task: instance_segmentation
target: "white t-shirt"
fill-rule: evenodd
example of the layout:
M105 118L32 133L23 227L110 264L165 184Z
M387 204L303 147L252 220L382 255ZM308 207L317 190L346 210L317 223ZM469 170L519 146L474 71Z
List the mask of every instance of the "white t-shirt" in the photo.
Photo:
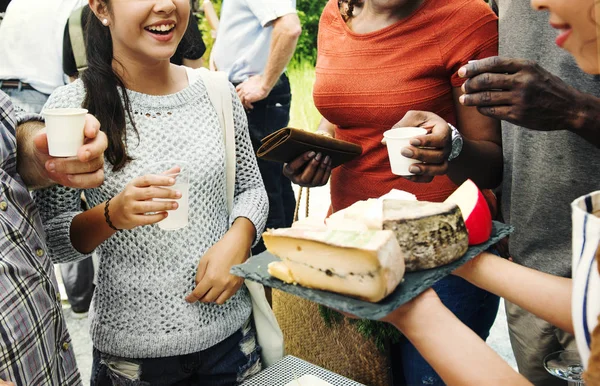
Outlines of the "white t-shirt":
M573 235L573 270L572 317L577 345L583 364L587 369L591 346L591 335L598 322L598 317L600 313L600 278L596 256L597 249L600 248L600 190L575 200L572 204Z
M64 30L69 17L73 10L86 4L88 0L12 0L9 5L5 16L0 26L0 79L17 79L29 84L42 93L50 94L58 87L65 84L62 66L62 54Z
M212 55L213 59L218 70L224 71L228 74L230 82L237 83L243 82L252 75L262 74L266 66L270 50L272 27L271 23L279 17L289 14L296 13L296 0L224 0L221 9L221 19Z

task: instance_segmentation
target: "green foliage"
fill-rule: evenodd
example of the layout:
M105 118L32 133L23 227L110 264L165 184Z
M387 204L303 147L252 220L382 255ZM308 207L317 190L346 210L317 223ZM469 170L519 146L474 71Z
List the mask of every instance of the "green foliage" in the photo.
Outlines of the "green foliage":
M301 62L305 61L314 65L316 63L317 51L317 39L319 19L323 9L327 2L327 0L297 0L297 11L302 27L302 33L299 39L294 57L292 60L295 62Z
M396 328L389 324L382 322L367 320L351 320L351 323L355 325L359 333L368 339L372 339L376 346L380 351L384 352L387 345L399 343L403 336Z
M325 323L327 327L332 327L333 325L341 323L343 321L344 317L342 314L334 310L324 306L319 305L319 312Z
M379 350L384 352L386 347L390 344L394 344L399 343L403 336L396 328L389 324L382 322L369 320L349 319L350 323L355 326L358 332L367 339L371 339ZM330 327L343 321L344 317L341 313L324 306L319 305L319 311L324 320L326 325Z
M196 12L195 15L198 22L199 28L202 34L202 37L206 47L206 51L203 57L204 61L206 67L208 67L209 59L212 48L214 44L215 36L213 36L214 32L211 28L203 12ZM220 12L222 0L211 0L217 14L220 15ZM199 2L198 6L201 10L201 7L202 0L194 0Z
M315 71L314 66L306 61L292 62L288 67L288 76L290 80L292 93L292 101L290 113L290 121L289 126L310 131L315 131L321 119L321 115L314 105L312 95L315 78Z

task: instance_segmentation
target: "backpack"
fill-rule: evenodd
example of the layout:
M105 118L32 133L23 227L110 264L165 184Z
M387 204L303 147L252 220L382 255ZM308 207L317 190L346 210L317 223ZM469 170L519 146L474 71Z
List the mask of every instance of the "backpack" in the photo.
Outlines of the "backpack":
M75 59L75 63L79 73L87 68L86 50L84 33L82 25L82 12L84 7L80 7L72 12L68 21L68 28L72 51Z

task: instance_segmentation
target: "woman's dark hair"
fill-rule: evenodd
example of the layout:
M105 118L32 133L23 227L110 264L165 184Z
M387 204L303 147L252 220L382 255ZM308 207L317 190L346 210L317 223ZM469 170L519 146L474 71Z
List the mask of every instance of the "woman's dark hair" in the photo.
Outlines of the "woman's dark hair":
M124 83L118 74L113 69L113 48L110 30L100 22L94 13L90 11L88 19L86 34L86 44L88 68L82 74L82 79L87 93L82 106L98 119L101 125L101 130L105 132L108 138L108 147L105 153L105 157L113 166L113 171L117 171L124 167L127 162L132 159L127 153L126 136L126 118L128 117L133 126L134 132L137 134L128 96L126 92ZM108 7L108 0L104 0L104 6ZM122 99L119 87L122 91Z
M348 0L348 4L347 15L349 17L353 17L353 15L354 7L359 4L362 3L362 0Z

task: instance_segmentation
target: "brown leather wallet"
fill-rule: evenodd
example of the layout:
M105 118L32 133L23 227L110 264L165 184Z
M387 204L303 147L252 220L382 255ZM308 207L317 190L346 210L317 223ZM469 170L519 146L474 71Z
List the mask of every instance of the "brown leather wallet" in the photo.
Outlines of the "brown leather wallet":
M262 159L279 162L290 162L302 154L308 151L313 151L330 157L332 162L332 169L359 156L362 152L362 147L356 144L336 139L306 131L289 127L285 127L267 136L261 140L262 144L257 152L257 156Z

